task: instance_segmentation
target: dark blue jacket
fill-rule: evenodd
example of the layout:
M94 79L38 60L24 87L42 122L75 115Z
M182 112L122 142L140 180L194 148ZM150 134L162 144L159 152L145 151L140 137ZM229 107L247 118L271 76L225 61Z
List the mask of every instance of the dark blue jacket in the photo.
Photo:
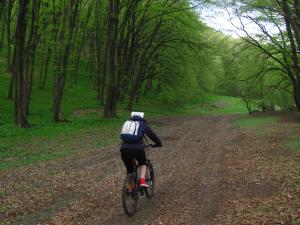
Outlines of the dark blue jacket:
M162 145L161 141L159 138L149 126L144 118L138 117L139 116L135 116L130 119L130 120L134 121L138 121L140 122L140 126L142 126L142 130L144 131L144 135L146 135L155 143L154 147L161 147ZM137 143L127 143L123 141L121 145L121 150L130 149L144 150L145 148L144 144L142 139Z

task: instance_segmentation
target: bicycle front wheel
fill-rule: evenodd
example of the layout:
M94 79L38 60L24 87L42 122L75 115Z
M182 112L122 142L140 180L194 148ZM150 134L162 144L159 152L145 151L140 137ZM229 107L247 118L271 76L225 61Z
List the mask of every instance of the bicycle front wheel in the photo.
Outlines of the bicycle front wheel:
M148 187L145 191L146 195L148 198L152 198L154 194L154 188L155 184L154 171L153 166L150 162L147 164L146 177L146 181L148 185Z
M135 182L134 181L132 174L128 174L124 180L122 192L122 202L125 213L129 216L133 216L135 213L137 208L138 194Z

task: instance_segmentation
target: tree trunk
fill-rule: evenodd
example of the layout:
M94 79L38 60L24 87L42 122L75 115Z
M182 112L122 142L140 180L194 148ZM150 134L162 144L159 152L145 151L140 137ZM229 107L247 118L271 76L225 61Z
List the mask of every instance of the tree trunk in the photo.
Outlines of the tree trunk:
M108 90L107 91L107 95L105 103L104 112L103 117L116 117L117 113L116 107L117 105L119 92L118 79L118 55L117 57L118 47L117 45L118 41L118 22L119 24L118 18L119 14L120 0L110 0L109 3L109 15L108 30L109 34L108 37L109 49L108 47L109 55L109 73L110 77Z
M157 89L156 88L157 92L161 92L162 90L162 81L163 80L159 79L158 78Z
M90 4L88 11L88 15L87 16L81 32L83 37L82 38L79 43L78 49L77 50L74 55L76 55L75 56L74 70L72 75L73 81L72 79L71 86L74 82L74 84L77 84L78 80L78 69L83 49L84 51L85 44L88 38L88 23L89 23L93 7L93 4ZM78 27L77 31L74 36L78 35L78 31L79 29ZM75 45L75 41L74 40L73 45Z
M294 95L294 101L298 112L299 110L300 112L300 96L295 94Z
M298 81L297 81L294 86L294 91L293 96L294 94L294 100L297 110L300 111L300 82Z
M96 83L97 95L97 99L101 101L101 104L103 104L103 99L101 95L102 93L102 83L103 75L102 71L103 65L102 58L103 60L102 49L102 45L100 33L100 28L101 30L100 23L100 14L99 10L101 5L100 2L100 0L97 0L96 4L95 17L96 17L95 22L95 39L96 63Z
M7 58L6 56L7 64L7 69L10 73L12 68L11 61L11 25L12 17L11 19L12 10L14 2L15 1L11 0L9 1L8 1L6 10L7 12L6 18L6 22L7 44Z
M46 55L44 63L42 72L41 73L40 84L39 86L40 90L44 90L45 88L45 86L48 74L48 68L50 63L51 53L52 52L51 48L48 48L47 55Z
M69 7L69 17L66 18L70 21L67 32L65 30L65 26L62 27L60 31L60 40L62 44L60 49L56 58L57 62L56 61L57 67L54 84L54 91L53 106L54 110L53 119L54 122L58 122L65 121L61 116L61 105L64 91L67 69L68 65L68 61L72 47L73 40L73 36L79 12L78 11L81 0L71 0ZM66 42L65 39L66 34L67 35Z
M33 55L31 61L30 71L28 84L27 87L27 91L26 108L26 114L29 115L29 109L32 92L33 82L34 69L35 61L35 55Z
M56 87L55 91L54 100L54 110L53 121L56 122L60 122L64 121L61 116L61 103L63 95L63 92L65 84L65 78L62 74L58 74L60 75L57 75L55 87Z
M99 84L100 86L98 92L99 90L98 96L99 94L99 98L101 105L104 105L105 100L104 97L105 90L106 84L107 67L108 57L108 52L109 44L107 39L107 44L105 48L106 48L105 51L102 67L103 68L102 79Z
M0 10L1 26L0 44L0 50L4 47L5 31L5 21L4 16L5 18L4 14L5 15L3 8L4 8L3 4L5 3L0 3L0 8L1 6Z
M150 76L147 80L147 82L145 86L144 92L144 96L146 96L149 90L150 91L152 87L152 76Z
M19 0L19 9L17 22L16 35L16 45L15 43L16 53L15 86L15 121L18 126L24 128L29 127L26 116L26 91L25 68L25 48L27 17L27 13L28 7L30 0Z
M31 20L30 25L30 30L29 35L26 46L26 52L25 56L26 64L26 85L27 83L26 90L26 113L28 116L29 112L29 104L31 96L33 80L34 69L35 59L36 49L39 41L38 28L37 24L39 23L38 16L39 14L41 1L39 0L32 0L32 4L30 16Z
M13 98L14 85L15 81L15 66L12 66L11 69L11 74L12 74L11 76L10 83L8 91L8 96L7 94L8 99L12 100ZM14 51L12 63L11 65L16 65L16 52L17 48L15 46Z
M118 95L116 91L113 87L114 86L109 85L108 92L107 90L107 95L104 110L104 118L109 118L118 116L117 115L117 109Z
M7 71L11 72L11 38L10 23L7 28L7 44L8 42L7 47L7 58L6 56L7 62Z
M137 96L137 93L139 89L139 84L140 84L139 80L136 79L134 82L133 86L131 90L131 92L129 96L129 100L127 105L127 109L128 111L132 111L133 107L133 105L134 101Z

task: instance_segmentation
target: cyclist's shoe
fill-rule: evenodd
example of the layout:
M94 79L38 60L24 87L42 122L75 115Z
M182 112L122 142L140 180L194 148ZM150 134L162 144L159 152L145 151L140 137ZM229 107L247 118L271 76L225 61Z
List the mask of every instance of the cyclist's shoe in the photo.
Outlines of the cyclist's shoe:
M147 183L144 181L146 180L141 178L140 181L140 186L143 187L148 188L149 187Z

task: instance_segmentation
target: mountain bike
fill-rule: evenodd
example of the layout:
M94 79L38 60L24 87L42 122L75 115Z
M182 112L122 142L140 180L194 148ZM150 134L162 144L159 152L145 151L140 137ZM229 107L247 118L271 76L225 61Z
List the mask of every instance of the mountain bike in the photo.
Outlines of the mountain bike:
M148 198L152 198L154 194L154 185L155 183L153 166L148 156L149 156L149 148L153 146L150 145L145 146L147 160L146 161L146 174L145 178L146 182L149 186L148 188L142 187L139 184L139 171L137 163L135 159L131 160L134 167L134 172L130 174L127 175L124 180L122 191L122 202L125 213L129 216L133 216L137 210L137 205L139 197L144 195L145 194Z

